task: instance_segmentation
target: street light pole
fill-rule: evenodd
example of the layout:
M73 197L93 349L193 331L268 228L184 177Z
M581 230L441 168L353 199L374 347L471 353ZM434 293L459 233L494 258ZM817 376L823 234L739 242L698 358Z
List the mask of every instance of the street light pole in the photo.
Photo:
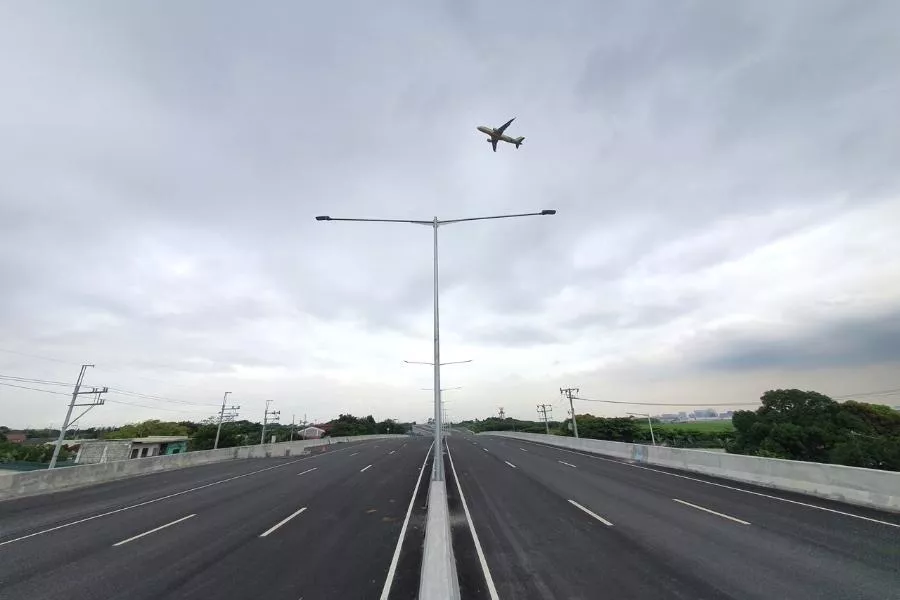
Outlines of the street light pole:
M439 316L439 276L438 243L438 231L439 223L436 215L433 220L433 276L434 280L433 295L434 319L434 351L433 355L434 369L434 398L435 430L434 443L435 451L433 471L433 480L438 481L444 481L443 469L442 422L440 376L440 339Z
M510 214L443 220L439 220L436 216L430 220L383 219L373 218L336 218L326 215L315 216L316 221L346 221L359 222L402 223L429 226L433 228L434 330L434 417L435 425L434 448L434 461L432 480L437 481L444 481L442 434L440 371L439 296L438 228L443 225L465 222L534 216L550 216L555 215L557 211L552 209L546 209L539 212Z

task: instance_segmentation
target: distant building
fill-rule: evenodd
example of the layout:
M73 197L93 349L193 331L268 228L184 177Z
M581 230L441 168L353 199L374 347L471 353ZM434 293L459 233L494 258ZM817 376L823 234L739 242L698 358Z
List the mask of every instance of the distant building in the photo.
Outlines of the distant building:
M9 432L5 434L8 443L24 444L26 440L26 434L23 432Z
M183 453L187 451L188 438L184 436L151 436L140 438L101 440L86 440L81 443L75 460L76 464L92 464Z

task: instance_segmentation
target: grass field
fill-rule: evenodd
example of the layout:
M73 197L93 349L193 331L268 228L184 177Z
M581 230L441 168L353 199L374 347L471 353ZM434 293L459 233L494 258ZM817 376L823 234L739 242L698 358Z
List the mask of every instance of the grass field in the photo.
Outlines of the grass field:
M726 432L733 431L733 426L730 420L724 421L704 421L677 423L662 423L658 424L654 423L654 431L682 431L686 430L708 432ZM644 421L643 426L648 429L648 425Z

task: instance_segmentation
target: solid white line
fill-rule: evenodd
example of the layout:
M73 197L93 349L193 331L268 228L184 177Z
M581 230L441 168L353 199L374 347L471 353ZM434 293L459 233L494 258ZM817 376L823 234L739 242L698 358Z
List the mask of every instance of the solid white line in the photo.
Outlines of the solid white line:
M360 470L361 473L366 471L367 470L372 467L372 464L369 465Z
M359 454L359 452L354 452L356 453L353 453L349 455L350 457L355 456Z
M307 510L307 507L302 507L302 508L293 513L269 529L260 535L259 537L265 537L276 530L283 525L298 515L302 513Z
M611 522L598 515L592 511L577 502L570 499L567 501L577 508L581 510L597 520L608 526L614 526Z
M558 462L562 464L573 468L577 468L575 465L568 463L564 461L558 460Z
M299 475L303 475L312 471L317 470L317 467L313 467L315 468L312 468L297 474L299 477Z
M315 454L269 467L234 476L164 496L81 519L22 536L1 542L0 547L9 544L27 539L93 520L151 504L168 499L197 491L217 485L286 466L303 461L331 455L348 450L348 447L322 454Z
M389 452L389 455L391 455L395 453L396 451L397 450L393 450Z
M624 462L620 460L598 456L590 453L579 452L526 440L519 440L527 443L594 459L614 463L628 467L636 468L709 485L792 504L876 523L893 527L900 528L900 524L893 523L838 510L758 492L684 475L669 472L641 465Z
M196 514L192 514L187 516L186 516L169 523L137 535L113 544L113 547L117 547L125 544L131 541L138 539L166 528L196 516Z
M517 468L516 466L508 461L504 461L506 464L513 468Z
M473 523L469 509L462 490L459 478L455 469L455 465L448 444L447 447L447 455L449 459L460 498L470 530L472 534L480 564L485 578L491 600L499 600L498 594L487 564L481 544Z
M678 499L673 498L673 502L674 501L687 506L721 517L727 519L746 525L750 525L752 523L721 513L717 512L707 508L697 505Z
M529 451L525 449L520 447L519 449L524 452L528 452Z
M488 449L483 447L483 450L486 452L488 452Z
M392 558L386 580L381 593L380 600L388 600L389 595L400 556L401 548L403 543L413 507L422 478L425 467L430 456L434 443L432 442L427 452L420 471L406 514Z

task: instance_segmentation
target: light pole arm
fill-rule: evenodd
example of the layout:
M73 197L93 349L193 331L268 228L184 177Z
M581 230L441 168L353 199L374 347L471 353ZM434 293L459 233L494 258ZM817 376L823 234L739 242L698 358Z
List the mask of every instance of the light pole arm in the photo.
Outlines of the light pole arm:
M462 222L511 218L535 216L550 216L555 215L557 211L554 209L546 209L539 212L509 214L489 216L465 218L457 219L441 220L436 223L439 225L450 224Z
M314 217L318 221L333 221L356 222L369 222L414 224L434 226L434 222L430 220L429 221L421 220L388 219L368 218L336 218L325 215Z

